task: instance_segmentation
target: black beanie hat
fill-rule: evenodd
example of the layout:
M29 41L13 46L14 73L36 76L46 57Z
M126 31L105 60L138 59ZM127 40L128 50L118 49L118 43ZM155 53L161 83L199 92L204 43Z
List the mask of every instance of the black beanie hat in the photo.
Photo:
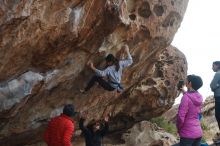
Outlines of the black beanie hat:
M108 56L104 59L108 62L114 62L115 60L115 58L113 54L111 54L107 55Z
M187 78L190 83L191 81L192 87L193 89L197 91L198 89L202 87L203 83L203 82L200 76L192 75L188 75Z
M64 114L70 117L73 116L74 116L75 112L74 111L74 105L70 104L68 104L64 106L63 110L63 114Z
M213 64L220 65L220 61L214 61Z

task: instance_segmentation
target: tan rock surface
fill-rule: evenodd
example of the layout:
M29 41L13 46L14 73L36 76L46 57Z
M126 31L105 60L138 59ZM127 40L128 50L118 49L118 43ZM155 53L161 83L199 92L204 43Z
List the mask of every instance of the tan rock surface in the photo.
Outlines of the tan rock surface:
M206 128L205 133L204 131L204 136L209 144L213 143L212 139L214 138L217 132L219 132L219 130L217 122L215 116L215 102L213 96L211 96L207 98L206 99L204 103L202 111L203 115L203 121Z
M0 2L0 85L0 98L1 102L0 107L0 145L4 144L6 146L31 144L41 140L41 133L47 120L61 113L62 108L65 103L74 103L78 111L89 111L89 120L94 118L98 119L107 113L112 113L111 124L111 131L120 131L120 129L128 129L136 122L149 119L162 113L171 107L177 94L176 85L177 81L186 75L187 65L184 55L172 46L169 46L182 20L188 1L189 0L168 0L164 1L156 0L151 2L142 0L127 0L123 1L113 0L41 0L5 0ZM125 70L122 82L125 88L124 95L115 95L115 93L106 92L98 87L94 87L88 94L84 95L79 93L79 88L83 87L92 75L91 71L86 66L86 62L92 60L100 69L103 65L104 56L109 53L118 54L120 47L124 42L129 45L134 61L133 65Z
M123 135L123 139L125 140L125 145L128 146L165 146L169 146L173 144L177 143L177 139L172 135L166 132L162 129L158 127L154 124L149 123L151 122L142 121L142 122L135 125L130 129Z

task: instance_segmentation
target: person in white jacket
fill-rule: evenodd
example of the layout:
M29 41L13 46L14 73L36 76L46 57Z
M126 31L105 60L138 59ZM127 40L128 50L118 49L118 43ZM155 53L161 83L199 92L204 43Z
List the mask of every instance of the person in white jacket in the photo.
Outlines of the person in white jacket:
M90 88L92 88L97 81L101 87L108 91L112 91L116 89L119 92L123 91L123 88L120 83L121 81L122 76L122 72L125 67L130 66L133 62L132 58L129 51L129 47L127 45L123 45L121 49L125 50L127 54L127 59L123 60L118 60L114 55L110 54L105 58L107 66L107 68L103 70L100 70L95 67L92 62L89 65L89 67L97 74L95 75L94 75L88 83L85 89L79 90L83 93L84 93L90 90ZM107 80L106 80L102 77L107 77Z

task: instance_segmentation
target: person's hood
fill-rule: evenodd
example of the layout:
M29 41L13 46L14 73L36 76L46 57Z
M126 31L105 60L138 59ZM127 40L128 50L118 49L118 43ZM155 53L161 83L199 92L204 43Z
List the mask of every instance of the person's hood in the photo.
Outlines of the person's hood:
M201 106L203 101L203 98L199 92L188 92L186 93L187 95L193 103L195 106Z

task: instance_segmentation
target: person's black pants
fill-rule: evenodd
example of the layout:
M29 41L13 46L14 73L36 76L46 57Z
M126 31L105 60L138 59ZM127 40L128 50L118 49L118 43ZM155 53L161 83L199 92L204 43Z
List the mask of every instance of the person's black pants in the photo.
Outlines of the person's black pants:
M220 101L215 101L215 115L218 125L220 131ZM220 97L215 97L215 99L220 99Z
M87 91L94 86L94 85L97 81L101 87L102 86L105 90L112 91L116 89L112 87L109 82L108 82L101 77L96 75L94 75L89 82L86 88L85 87L85 91Z

